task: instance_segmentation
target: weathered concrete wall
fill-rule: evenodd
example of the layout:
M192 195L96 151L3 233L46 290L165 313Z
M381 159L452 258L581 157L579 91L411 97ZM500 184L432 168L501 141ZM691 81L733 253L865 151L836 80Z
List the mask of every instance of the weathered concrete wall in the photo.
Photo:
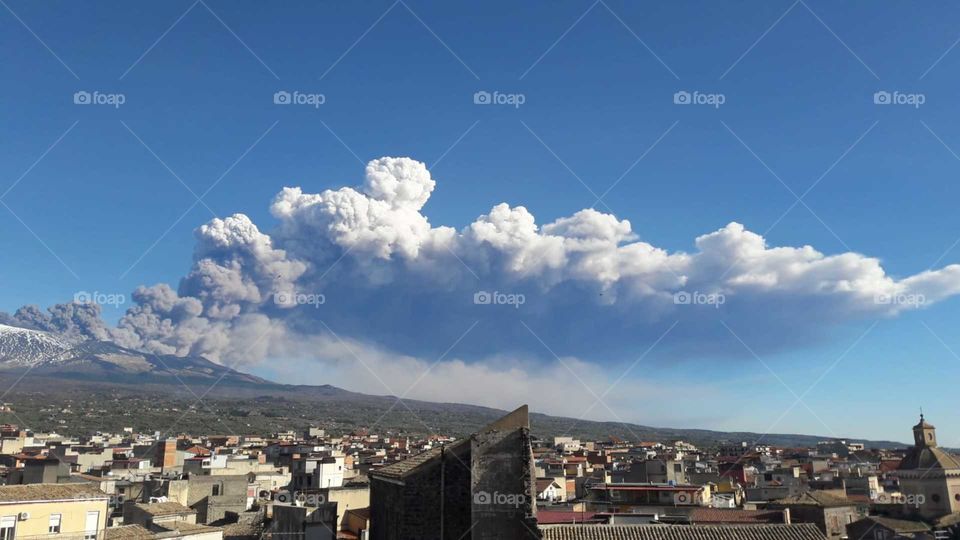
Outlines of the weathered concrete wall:
M197 510L197 522L204 524L212 524L224 519L227 513L238 514L246 510L247 500L247 475L220 476L192 475L188 479L188 497L187 506ZM213 495L214 487L217 486L218 495Z
M327 503L318 507L302 507L285 504L275 505L273 509L273 520L271 528L265 536L271 540L288 540L292 538L298 538L304 540L335 540L338 528L336 522L337 507L335 503Z
M538 532L535 519L535 474L530 443L528 414L525 406L484 428L470 438L449 447L441 454L421 463L401 477L371 474L370 517L370 540L441 540L537 538Z
M346 487L336 488L331 488L326 491L327 500L333 502L337 502L337 522L340 527L346 526L346 511L361 508L365 508L370 506L370 489L368 485L363 487L351 488Z
M472 513L474 525L471 537L476 540L491 540L505 538L529 538L537 529L535 519L535 480L530 447L529 430L526 426L506 431L492 430L475 434L472 438Z
M460 540L466 538L471 526L470 477L470 444L463 444L445 450L441 455L422 465L401 480L390 480L371 475L371 495L370 500L371 516L370 540Z

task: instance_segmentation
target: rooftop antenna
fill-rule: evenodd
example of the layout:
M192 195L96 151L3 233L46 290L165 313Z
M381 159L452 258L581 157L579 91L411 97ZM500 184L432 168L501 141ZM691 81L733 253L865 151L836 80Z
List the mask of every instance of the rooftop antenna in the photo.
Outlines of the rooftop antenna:
M924 420L924 415L922 405L920 407L920 417L921 421Z

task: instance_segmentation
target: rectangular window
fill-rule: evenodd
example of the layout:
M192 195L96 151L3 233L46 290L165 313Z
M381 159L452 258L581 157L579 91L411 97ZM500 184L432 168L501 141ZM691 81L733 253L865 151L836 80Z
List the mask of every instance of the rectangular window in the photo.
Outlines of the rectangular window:
M49 520L49 525L48 532L52 534L57 534L61 532L61 514L51 514Z
M220 485L215 483L212 487L212 496L219 496L220 494Z
M0 540L14 540L17 518L17 516L5 516L0 519Z
M98 535L99 527L99 519L100 515L99 511L88 511L86 514L84 540L96 540Z

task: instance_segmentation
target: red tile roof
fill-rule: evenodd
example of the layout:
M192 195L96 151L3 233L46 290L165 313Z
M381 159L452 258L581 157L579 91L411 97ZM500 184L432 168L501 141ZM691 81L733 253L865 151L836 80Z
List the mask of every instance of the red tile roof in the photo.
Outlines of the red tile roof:
M883 460L880 464L879 470L884 473L894 471L898 469L900 465L902 460Z

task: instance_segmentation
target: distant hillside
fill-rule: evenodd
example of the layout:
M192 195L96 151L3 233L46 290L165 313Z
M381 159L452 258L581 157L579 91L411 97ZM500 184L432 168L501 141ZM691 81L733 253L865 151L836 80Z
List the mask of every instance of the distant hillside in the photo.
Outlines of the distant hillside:
M455 403L437 403L404 399L399 405L394 397L361 394L330 386L296 386L271 383L222 382L210 390L211 380L183 379L187 387L171 378L140 382L96 380L34 370L21 380L3 400L14 403L16 417L0 414L0 422L24 423L33 428L79 435L93 431L117 431L130 425L146 432L171 429L172 433L260 434L319 425L334 433L344 433L367 427L379 433L419 435L438 433L462 436L473 432L504 414L505 410ZM700 446L712 446L725 442L738 443L743 441L790 447L809 447L830 437L780 433L763 436L757 433L665 428L615 422L598 422L532 413L531 422L534 435L543 439L567 434L586 440L607 440L611 436L630 441L687 441ZM46 406L58 411L66 405L77 409L65 427L59 424L63 414L35 414ZM849 442L862 442L872 448L897 448L905 445L892 441L874 441L849 438ZM92 419L78 419L77 402L100 413L86 415ZM9 387L17 380L12 373L0 373L0 386Z
M143 431L178 430L200 433L259 433L318 425L341 431L370 427L379 432L419 434L439 433L465 436L520 404L504 404L504 410L458 403L438 403L404 399L401 405L395 397L362 394L327 385L320 386L279 384L228 368L201 357L182 357L144 353L97 341L74 343L49 333L0 325L0 384L9 389L2 400L15 403L15 414L0 415L0 422L23 423L34 429L51 429L79 435L95 430L118 430L133 424ZM793 434L768 434L665 428L615 422L598 422L533 413L530 418L534 435L544 438L567 434L587 440L605 440L612 436L625 440L666 441L684 440L701 446L743 441L790 447L808 447L831 437ZM902 448L903 444L891 441L871 441L849 438L849 442L861 442L870 447Z

